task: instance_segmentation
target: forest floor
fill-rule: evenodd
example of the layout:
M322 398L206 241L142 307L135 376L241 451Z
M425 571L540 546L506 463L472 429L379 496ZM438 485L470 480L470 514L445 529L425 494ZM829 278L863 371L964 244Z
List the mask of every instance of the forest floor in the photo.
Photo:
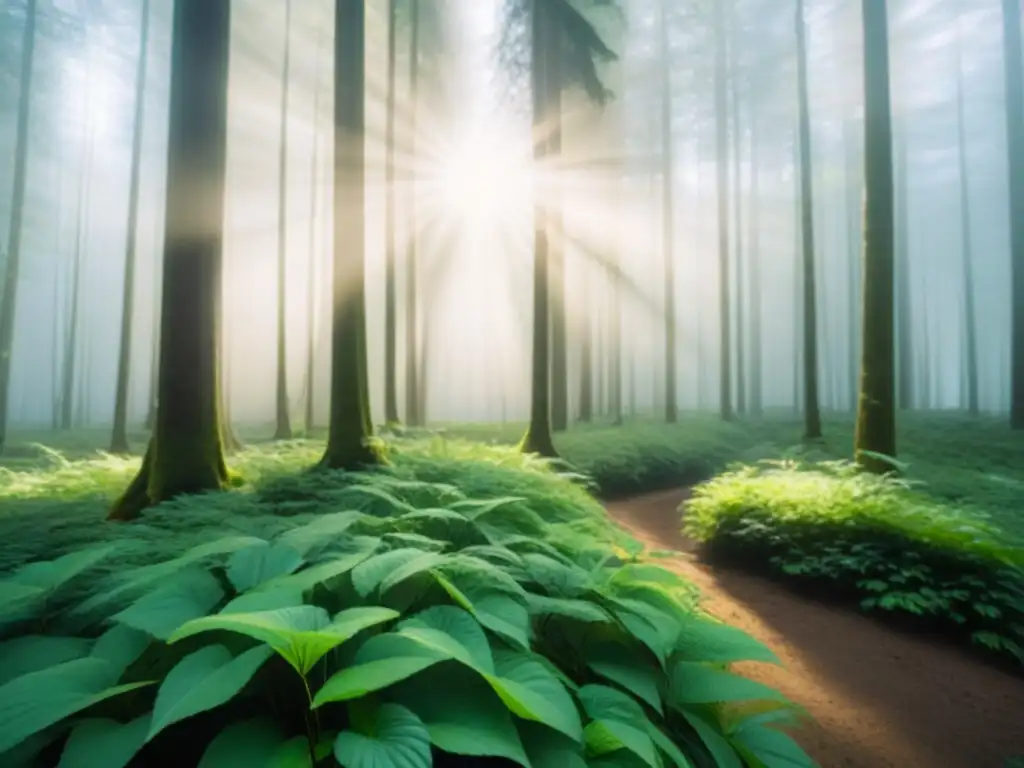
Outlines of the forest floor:
M703 607L711 614L762 641L776 652L785 667L756 663L738 663L737 672L776 688L805 709L815 719L794 732L794 737L825 768L1002 768L1006 756L1024 753L1024 729L1020 729L1024 702L1024 681L972 659L958 649L898 631L868 617L802 597L766 579L700 561L693 545L680 534L678 506L688 497L688 488L640 495L607 505L611 516L651 551L659 551L659 563L693 581L704 593Z

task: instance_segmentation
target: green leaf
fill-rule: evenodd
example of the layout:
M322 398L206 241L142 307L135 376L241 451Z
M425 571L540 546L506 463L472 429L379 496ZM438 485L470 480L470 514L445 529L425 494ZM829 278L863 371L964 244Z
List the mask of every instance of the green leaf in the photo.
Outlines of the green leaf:
M91 657L106 660L118 670L118 676L139 658L153 641L151 636L147 633L121 624L115 624L96 640L91 652Z
M443 574L436 573L435 577L439 583L458 605L471 612L482 625L499 635L512 644L524 650L529 650L531 628L528 611L525 606L525 594L521 597L511 595L505 590L493 588L485 582L475 581L472 577L462 578L458 584Z
M538 723L527 720L517 720L516 725L532 768L587 768L580 744L561 733Z
M661 664L665 664L676 643L678 626L676 619L640 601L628 599L614 599L614 603L617 607L612 611L629 632L649 648Z
M302 606L304 602L303 590L297 587L280 586L275 588L261 589L254 589L238 596L227 603L218 613L222 614L245 613L253 613Z
M167 727L188 717L216 708L231 700L249 681L273 653L267 646L257 646L235 657L222 645L209 645L186 656L171 669L161 684L156 697L151 725L146 740L150 740Z
M691 704L705 704L760 699L787 701L780 692L768 686L733 673L694 662L677 662L670 670L668 701L675 706Z
M234 552L227 562L227 577L238 592L243 593L274 578L292 573L303 564L303 557L297 550L285 544L277 543L273 544L262 543Z
M574 598L561 598L527 593L527 605L530 615L534 616L555 615L589 623L608 622L611 618L607 612L598 606L588 601Z
M676 768L694 768L693 764L682 751L662 730L652 723L649 722L647 728L648 733L654 743L662 752L668 756Z
M62 637L42 635L24 635L0 643L0 685L24 674L35 672L60 663L89 655L92 642L86 639L71 637Z
M22 584L9 580L0 581L0 626L30 618L37 613L47 594L46 590L40 587L26 584Z
M331 559L306 568L292 574L275 578L263 583L256 591L266 591L282 589L295 589L303 592L347 573L370 557L379 544L379 540L367 537L360 539L353 549Z
M745 768L743 763L733 747L725 738L717 728L695 713L683 711L683 716L699 736L714 760L717 768Z
M735 733L731 740L734 747L752 765L762 768L818 768L818 766L791 737L784 733L764 726L752 726Z
M601 676L617 684L651 706L656 711L662 712L662 704L658 685L660 677L659 671L636 651L626 646L613 643L600 643L586 648L585 658L587 665Z
M432 760L429 732L421 720L407 708L394 704L384 704L378 709L373 724L373 734L365 734L352 731L344 731L337 735L334 746L334 756L344 768L432 768Z
M84 658L64 662L45 669L20 676L0 687L0 754L15 746L25 739L77 712L113 696L151 684L146 682L114 686L120 671L104 659Z
M58 768L123 768L128 765L144 744L149 726L151 713L147 713L128 723L122 723L108 719L87 719L82 721L75 727L65 745Z
M303 736L296 736L280 745L267 764L267 768L314 768L314 761L310 756L308 738ZM331 755L336 734L332 732L323 732L314 750L315 765L321 765ZM237 768L250 768L251 763L240 765ZM210 768L219 768L219 766L210 766Z
M412 639L445 655L484 672L493 674L495 670L493 657L486 635L477 620L465 610L452 606L437 606L427 609L401 622L396 629L397 634Z
M205 750L197 768L252 768L259 766L278 765L271 762L286 743L284 738L273 721L265 718L256 718L233 723L220 732L210 743ZM311 768L306 738L302 738L304 762L294 762L290 764L281 764L278 768Z
M181 627L168 641L172 643L201 632L221 630L243 634L268 644L290 664L299 674L305 676L324 654L346 641L363 629L399 616L396 611L379 607L362 607L349 609L338 614L332 623L325 609L307 605L298 607L251 613L209 616L194 620Z
M434 746L452 754L505 758L528 768L530 765L511 715L501 700L481 677L469 669L449 664L433 668L396 689L395 699L411 710L424 722Z
M598 719L589 723L583 731L588 751L598 756L621 749L627 750L642 760L649 768L661 768L660 760L652 739L646 731L646 722L643 730L625 722L609 719Z
M288 531L277 537L276 543L286 546L294 550L304 557L316 546L334 541L354 523L365 516L362 512L347 510L318 516L311 521Z
M215 577L208 570L198 569L182 573L168 583L143 597L111 618L124 625L146 632L159 639L166 640L180 627L188 621L207 615L224 596L223 590Z
M722 663L730 663L740 661L758 661L782 665L781 661L770 648L741 630L713 620L692 616L681 622L679 626L679 636L676 642L674 651L683 661Z
M422 552L419 556L412 559L390 572L379 584L379 589L382 594L404 581L416 575L424 572L448 560L448 556L433 552Z
M372 556L352 569L352 583L357 593L362 597L366 597L375 589L381 586L383 581L394 572L426 555L434 555L415 548L400 548Z
M494 653L496 674L484 676L512 713L525 719L537 721L555 729L578 742L582 742L583 734L582 725L571 696L556 676L527 653L499 650Z
M648 720L641 706L626 694L608 686L592 684L584 686L576 693L587 715L594 720L606 719L619 721L639 727L643 727Z
M411 638L392 633L386 633L369 638L357 651L351 665L342 669L327 680L314 697L313 704L314 708L330 702L360 698L368 693L383 689L408 678L448 658L441 652Z
M38 588L43 590L52 591L56 589L109 556L117 549L117 545L105 545L75 551L51 561L29 563L10 576L10 580L19 584Z

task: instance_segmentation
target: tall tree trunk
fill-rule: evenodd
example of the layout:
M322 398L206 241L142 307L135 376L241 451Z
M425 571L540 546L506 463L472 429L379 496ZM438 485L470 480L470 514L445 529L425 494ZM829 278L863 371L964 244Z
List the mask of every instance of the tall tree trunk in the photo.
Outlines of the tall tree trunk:
M223 230L227 143L228 66L230 43L230 0L177 0L174 5L169 114L167 191L160 343L159 398L155 427L139 472L109 514L111 519L131 520L145 507L177 496L225 488L228 478L221 437L218 359L219 308L222 285Z
M380 462L380 457L369 441L372 435L367 377L367 354L365 312L365 10L363 0L335 0L334 99L335 151L334 190L333 326L330 417L327 444L321 467L333 469L352 469Z
M548 243L551 295L551 420L553 431L565 431L568 427L568 357L565 257L564 219L561 190L556 186L548 210L550 226ZM563 136L562 121L562 101L561 97L563 74L559 55L551 54L548 58L546 75L551 93L550 133L548 147L548 163L557 163L562 151Z
M621 293L621 259L623 234L621 225L614 223L615 233L612 239L607 274L607 283L609 291L608 342L608 380L609 408L613 425L621 425L623 416L623 402L622 391L623 369ZM621 168L617 165L614 170L615 175L611 181L612 187L612 202L611 210L619 210L622 198L621 179Z
M424 426L424 414L420 413L419 404L421 395L418 360L419 349L418 332L417 252L418 240L418 214L417 207L418 183L415 174L410 187L407 204L408 230L405 266L405 288L405 414L407 426ZM409 84L410 91L408 140L411 167L416 167L418 151L418 118L419 96L418 88L420 35L419 24L419 0L411 0L411 26Z
M320 120L321 76L321 56L322 36L318 35L316 60L316 75L314 88L313 125L313 148L310 172L310 201L309 254L307 292L307 317L306 388L304 410L304 429L307 436L312 432L315 418L315 387L316 331L319 303L318 281L319 265L316 226L319 209L318 205L320 169L320 143L321 139Z
M888 472L894 467L881 456L896 456L893 322L894 238L892 131L890 91L887 10L885 0L862 0L864 47L864 132L865 140L864 191L864 239L863 320L861 381L855 437L855 458L860 465L869 471Z
M851 396L848 406L851 412L856 412L857 404L860 340L860 324L859 320L860 304L859 286L861 281L861 246L859 229L862 211L861 199L862 189L857 168L857 152L851 128L852 120L845 120L843 131L843 141L845 149L845 189L847 256L849 267L848 310L848 327L849 385Z
M152 431L155 427L158 398L159 368L160 323L162 310L160 306L162 278L162 268L158 258L154 265L154 282L152 298L153 306L151 341L150 378L145 429Z
M893 123L894 137L894 215L896 304L895 308L897 337L896 346L897 404L900 409L909 409L913 407L917 394L914 374L912 325L911 280L909 238L909 206L908 163L905 127L901 120Z
M720 380L719 407L721 419L731 421L734 417L732 398L731 290L730 269L729 226L728 144L727 125L728 121L727 98L726 37L724 12L720 1L714 4L715 36L715 66L714 77L717 173L717 223L718 233L720 344Z
M534 199L533 318L531 395L530 422L520 445L522 451L548 457L557 456L552 437L550 405L550 356L549 351L550 329L550 307L549 242L548 237L549 213L535 181ZM533 143L534 164L539 167L548 159L549 143L545 137L552 109L552 86L548 77L552 34L551 21L544 12L545 6L534 0L530 21L533 58L531 72Z
M662 244L664 264L665 395L665 419L667 423L676 423L678 419L677 386L676 335L676 296L674 250L674 184L673 111L670 46L667 7L669 0L661 0L659 7L659 38L661 66L661 115L663 172L662 177Z
M1005 102L1006 106L1006 137L1007 135L1012 299L1010 417L1012 429L1024 429L1024 78L1022 74L1021 15L1019 0L1003 0L1002 5Z
M592 421L594 413L594 404L593 347L594 341L592 312L590 298L592 290L590 272L586 269L580 277L580 291L579 296L580 306L584 307L583 316L579 322L577 331L580 341L580 382L578 409L578 420L582 423L588 423Z
M288 240L288 107L290 71L290 34L292 5L291 0L287 0L285 9L284 52L279 120L279 178L278 239L276 381L275 431L273 436L274 440L286 440L292 437L288 388L287 327L287 262Z
M757 110L752 105L751 114L750 162L751 166L751 187L749 224L750 228L749 247L749 302L750 369L749 374L750 400L750 414L756 418L761 417L763 412L762 349L762 305L760 223L760 185L759 148L760 142Z
M129 386L134 305L136 254L141 167L141 151L145 112L145 89L147 69L149 24L150 18L150 0L143 0L135 90L135 109L130 178L126 252L125 257L121 325L113 426L110 453L127 453L130 449L127 434L128 390Z
M385 350L384 392L385 400L385 424L396 424L399 420L397 397L397 370L396 267L396 196L395 173L397 22L397 0L388 0L386 125L385 144Z
M964 348L966 376L967 404L970 415L979 415L979 405L977 330L973 262L973 248L967 154L965 103L960 30L958 25L956 39L957 93L957 133L961 234L962 284L964 307Z
M803 272L803 325L804 437L807 441L822 437L822 431L818 397L818 366L815 261L811 144L804 10L803 0L796 0L796 26L798 78L801 200L801 228Z
M744 268L741 149L742 145L739 85L739 29L736 19L736 1L729 4L729 24L730 28L729 45L730 54L729 73L732 118L733 194L735 214L735 341L736 345L735 366L736 385L735 390L737 412L742 415L747 409L746 355L744 334L746 330L744 314L746 297Z
M803 350L804 341L803 322L803 290L804 280L803 276L802 197L801 192L799 122L799 118L793 138L793 184L794 188L793 227L795 257L793 274L794 334L793 378L794 384L793 397L794 411L798 414L802 413L804 401L803 392L804 377Z
M23 31L20 68L19 101L16 128L14 160L13 187L7 249L7 259L2 294L0 298L0 453L5 448L8 430L10 378L16 316L16 301L20 267L24 209L27 183L27 163L29 152L29 133L35 57L37 9L38 0L27 0L25 26Z

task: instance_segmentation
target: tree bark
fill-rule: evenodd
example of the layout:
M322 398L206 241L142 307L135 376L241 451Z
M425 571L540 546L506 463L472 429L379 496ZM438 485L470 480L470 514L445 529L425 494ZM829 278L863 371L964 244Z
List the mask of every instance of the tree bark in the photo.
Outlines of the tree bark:
M722 420L731 421L734 417L732 398L731 283L730 277L729 216L728 212L729 186L728 181L727 98L726 39L724 12L720 1L714 4L715 40L715 64L714 73L717 179L717 214L718 236L720 340L719 412Z
M424 426L425 416L419 407L421 396L418 358L419 352L418 327L418 292L417 288L418 268L418 184L415 175L410 186L408 202L408 235L406 248L405 343L405 414L407 426ZM409 84L410 92L408 141L411 167L416 167L418 151L419 63L420 49L419 0L411 0L411 26Z
M969 186L967 152L965 102L960 34L958 26L956 39L957 91L957 133L961 234L962 284L964 307L964 346L966 381L967 407L970 414L977 416L979 411L978 356L973 260L972 215Z
M222 287L223 232L227 137L228 66L230 43L230 0L177 0L174 7L169 115L166 220L164 252L158 404L155 427L139 472L111 511L110 520L132 520L146 507L181 495L223 489L228 481L221 434L218 359L220 328L218 312Z
M883 473L893 471L893 465L883 457L896 457L893 319L894 241L892 127L890 94L887 10L885 0L862 0L864 47L864 122L865 150L864 181L864 251L861 379L855 437L855 460L866 470Z
M761 417L763 411L762 350L762 305L760 223L760 186L759 147L760 143L758 117L756 109L751 109L751 126L750 153L751 173L749 258L750 262L749 281L749 301L750 368L749 375L750 399L750 414L756 418Z
M665 391L664 396L665 407L664 418L667 423L678 422L677 379L676 290L674 252L674 180L673 113L670 42L667 7L669 0L661 0L659 7L659 40L661 64L661 114L663 170L662 179L662 243L664 266Z
M288 240L288 107L290 71L290 34L292 5L291 0L287 0L285 7L284 56L281 80L282 84L279 118L279 176L277 305L276 388L275 427L274 440L286 440L292 437L288 388L287 327L287 262Z
M397 21L397 0L388 0L386 125L385 144L385 368L384 376L385 400L385 423L394 424L399 422L397 398L397 347L396 292L396 196L395 173L396 89Z

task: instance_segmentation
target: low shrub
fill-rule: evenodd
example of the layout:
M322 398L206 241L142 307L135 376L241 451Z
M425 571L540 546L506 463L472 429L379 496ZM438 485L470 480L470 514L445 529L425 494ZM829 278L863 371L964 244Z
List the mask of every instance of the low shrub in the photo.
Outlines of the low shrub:
M944 505L903 480L860 473L848 462L801 463L786 461L736 468L698 487L684 510L684 531L703 544L710 555L727 557L734 562L821 587L831 595L856 597L862 610L924 619L999 654L1024 663L1024 549L1007 543L1000 529L988 524L979 510Z
M292 479L276 472L289 450L262 454L263 480L249 491L181 500L148 512L138 524L111 527L110 541L24 565L1 581L0 764L7 766L305 766L344 765L348 768L422 768L490 763L538 768L681 768L811 766L812 762L779 727L797 713L776 691L728 671L731 661L778 661L770 650L741 632L699 614L693 587L667 570L630 560L629 551L602 543L600 508L577 486L527 458L436 456L469 448L439 444L431 451L396 445L394 467L386 472L306 474ZM139 559L157 537L184 539L186 520L219 513L214 502L235 505L217 537L213 520L205 520L197 543L169 558Z

